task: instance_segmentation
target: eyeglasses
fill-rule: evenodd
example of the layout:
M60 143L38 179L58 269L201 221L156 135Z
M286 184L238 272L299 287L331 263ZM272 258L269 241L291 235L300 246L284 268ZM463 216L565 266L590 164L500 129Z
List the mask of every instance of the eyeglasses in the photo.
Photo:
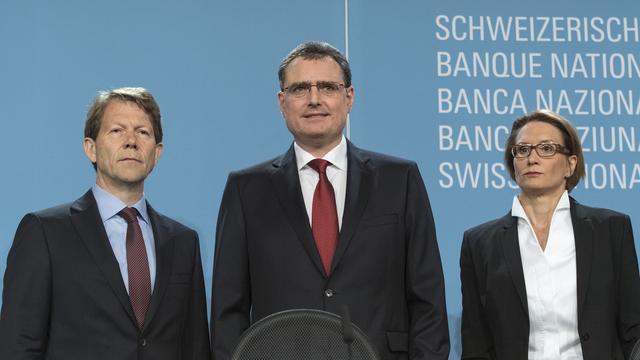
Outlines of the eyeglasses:
M540 157L547 158L552 157L558 152L563 154L570 155L572 152L562 145L554 143L540 143L538 144L517 144L511 147L511 154L516 158L528 158L533 148L536 152Z
M314 84L306 82L296 83L282 89L282 91L293 97L298 98L302 98L310 94L312 87L316 87L317 90L321 95L329 97L336 96L339 92L346 85L339 83L327 81L321 81Z

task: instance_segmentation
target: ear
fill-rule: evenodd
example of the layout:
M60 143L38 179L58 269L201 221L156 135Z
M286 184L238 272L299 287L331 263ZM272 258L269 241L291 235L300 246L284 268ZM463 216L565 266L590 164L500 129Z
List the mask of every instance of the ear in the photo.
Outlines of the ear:
M96 163L97 159L96 152L96 147L95 140L92 139L88 137L85 137L83 141L83 146L85 154L89 160L93 163Z
M157 163L163 151L164 146L163 143L160 143L156 144L155 152L155 156L154 165L154 167Z
M277 94L280 110L284 115L285 111L285 95L283 91L279 91Z
M574 172L577 165L577 157L576 155L572 155L568 157L568 162L569 166L568 173L565 177L566 178L568 178L572 176Z
M348 113L352 112L351 111L352 106L355 99L355 91L353 86L350 86L346 91Z

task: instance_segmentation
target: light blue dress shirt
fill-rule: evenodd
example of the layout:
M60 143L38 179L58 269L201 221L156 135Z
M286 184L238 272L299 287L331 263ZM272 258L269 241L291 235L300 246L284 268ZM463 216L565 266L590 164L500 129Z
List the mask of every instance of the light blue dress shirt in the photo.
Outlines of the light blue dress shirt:
M126 251L126 242L127 222L117 214L128 206L115 196L96 185L93 185L92 189L105 230L115 257L118 262L120 270L126 290L129 292L128 275L128 269ZM153 291L155 282L156 270L156 263L155 246L153 232L148 213L144 194L140 200L131 206L138 210L138 221L141 228L146 250L149 266L151 285L151 290Z

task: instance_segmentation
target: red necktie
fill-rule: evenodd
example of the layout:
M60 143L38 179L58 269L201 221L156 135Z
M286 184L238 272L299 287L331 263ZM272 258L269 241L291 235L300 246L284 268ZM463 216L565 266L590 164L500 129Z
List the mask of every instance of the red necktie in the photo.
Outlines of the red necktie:
M126 246L128 274L129 294L131 303L139 328L143 330L144 320L149 304L151 293L150 275L146 251L142 233L137 217L138 211L134 208L126 207L118 214L127 221Z
M319 180L314 193L312 207L312 230L315 241L327 275L329 274L335 251L339 232L334 190L326 175L326 168L331 163L322 159L314 159L307 164L319 173Z

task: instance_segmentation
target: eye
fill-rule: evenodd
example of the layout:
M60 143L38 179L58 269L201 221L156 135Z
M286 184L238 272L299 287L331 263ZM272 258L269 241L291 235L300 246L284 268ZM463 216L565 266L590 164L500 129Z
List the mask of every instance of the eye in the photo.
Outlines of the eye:
M310 87L308 84L294 84L289 87L288 90L291 94L296 95L307 93Z
M529 146L527 145L516 145L514 148L517 155L525 156L529 154L530 150Z
M339 89L339 85L337 83L329 82L321 82L317 84L317 86L319 90L320 91L328 93L335 92Z
M539 144L538 146L539 150L546 154L555 153L556 148L555 145L556 144Z
M143 135L148 136L150 135L150 131L146 129L139 129L138 132Z

